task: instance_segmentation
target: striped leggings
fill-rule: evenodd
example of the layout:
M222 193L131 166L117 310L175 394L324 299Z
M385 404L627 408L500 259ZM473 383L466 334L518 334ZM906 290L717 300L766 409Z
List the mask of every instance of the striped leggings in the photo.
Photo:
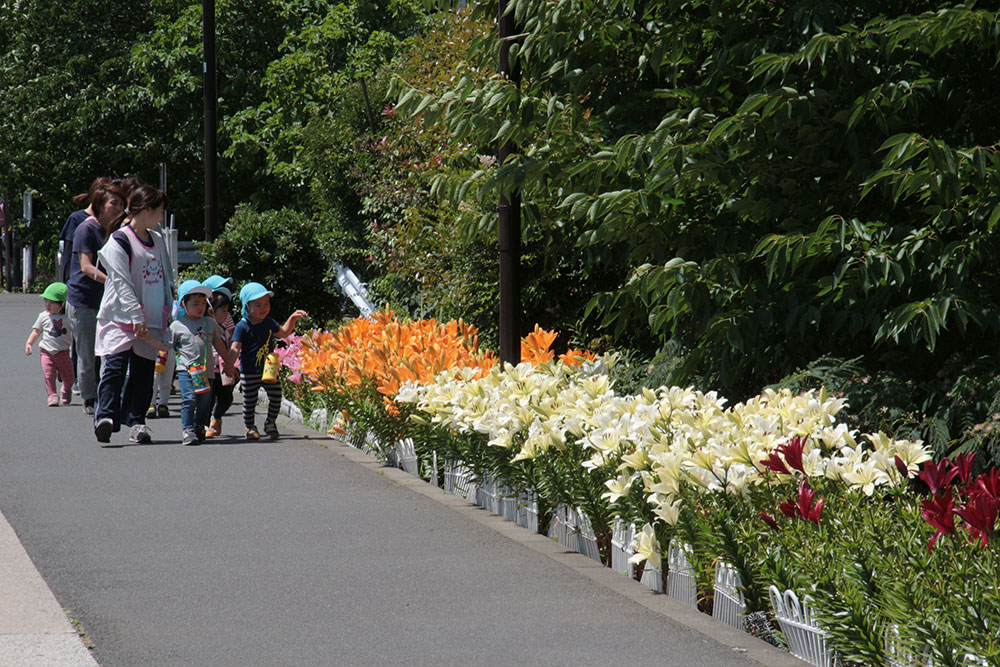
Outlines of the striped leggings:
M250 428L255 425L255 412L260 387L264 387L268 400L266 423L275 423L280 411L282 396L281 383L262 383L262 375L242 375L243 407L242 411L245 427Z

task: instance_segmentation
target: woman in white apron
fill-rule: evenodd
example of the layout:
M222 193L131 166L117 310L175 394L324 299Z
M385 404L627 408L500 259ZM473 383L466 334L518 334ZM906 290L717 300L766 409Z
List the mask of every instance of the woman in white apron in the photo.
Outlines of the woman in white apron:
M130 195L123 228L113 233L99 254L108 276L97 319L96 353L102 357L102 369L95 412L95 436L105 446L110 446L110 436L124 425L129 427L129 442L151 443L151 434L144 421L151 400L156 350L144 339L148 336L161 341L169 324L173 288L164 239L154 229L162 220L166 203L165 193L144 183L137 187Z

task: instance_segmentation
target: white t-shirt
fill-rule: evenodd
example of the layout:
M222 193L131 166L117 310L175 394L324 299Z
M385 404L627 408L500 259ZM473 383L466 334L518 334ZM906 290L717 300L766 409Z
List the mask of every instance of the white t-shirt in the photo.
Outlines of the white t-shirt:
M43 311L37 317L32 328L41 331L40 348L50 353L55 353L70 349L73 340L72 333L72 328L69 317L63 312L51 316L47 311Z

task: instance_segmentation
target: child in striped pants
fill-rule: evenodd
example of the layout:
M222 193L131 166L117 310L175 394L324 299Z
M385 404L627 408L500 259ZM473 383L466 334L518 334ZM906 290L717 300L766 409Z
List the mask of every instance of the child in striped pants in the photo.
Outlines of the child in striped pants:
M239 291L243 317L234 328L232 350L234 356L239 355L243 388L243 416L245 428L245 435L248 440L256 440L261 437L255 423L255 413L259 390L262 385L268 397L268 409L263 431L272 439L280 437L275 423L280 410L282 396L280 383L262 383L263 369L267 356L273 352L277 338L285 338L293 332L296 321L306 315L305 311L296 310L281 327L269 314L272 292L259 283L250 282Z

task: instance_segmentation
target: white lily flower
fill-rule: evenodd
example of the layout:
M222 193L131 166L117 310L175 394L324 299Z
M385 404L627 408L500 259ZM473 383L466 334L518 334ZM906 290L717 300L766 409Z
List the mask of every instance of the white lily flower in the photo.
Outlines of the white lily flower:
M636 564L646 561L654 568L660 568L661 562L660 547L653 528L650 524L646 524L639 533L636 534L632 542L632 547L635 553L629 559L629 564Z

